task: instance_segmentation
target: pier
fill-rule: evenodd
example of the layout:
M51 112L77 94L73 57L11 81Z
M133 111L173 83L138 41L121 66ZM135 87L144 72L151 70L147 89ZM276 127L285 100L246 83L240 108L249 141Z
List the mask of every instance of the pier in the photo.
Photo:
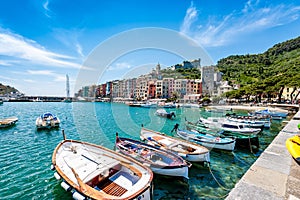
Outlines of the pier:
M261 155L244 175L231 191L225 200L234 200L239 199L246 200L259 199L282 200L286 199L291 200L300 200L300 164L293 159L286 148L285 141L289 138L300 133L297 126L300 122L300 110L294 116L279 133Z

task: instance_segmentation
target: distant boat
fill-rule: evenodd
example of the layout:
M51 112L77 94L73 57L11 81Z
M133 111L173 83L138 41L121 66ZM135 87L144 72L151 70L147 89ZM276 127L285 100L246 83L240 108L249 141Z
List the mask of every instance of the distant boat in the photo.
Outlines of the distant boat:
M6 128L14 125L18 120L18 118L16 117L8 117L10 118L0 119L0 128Z
M101 146L80 141L70 140L64 139L55 149L52 156L52 169L56 171L54 175L57 179L62 180L61 185L65 190L73 193L72 198L81 200L86 199L125 200L129 199L144 200L150 200L151 198L153 174L151 170L133 159Z
M272 111L268 109L263 109L265 110L258 110L253 113L254 114L266 115L270 115L273 119L273 117L276 118L286 118L288 114L288 111L284 112L285 111L275 111L277 110Z
M135 140L127 138L118 137L118 134L116 137L116 151L117 151L125 155L131 156L131 157L140 162L144 165L149 167L154 173L163 175L179 177L183 177L188 179L188 168L192 165L186 162L183 158L169 151L166 151L148 144Z
M149 101L143 104L141 104L141 107L148 108L156 108L158 106L157 103L158 102L151 102Z
M163 117L167 117L165 118L171 119L176 117L175 112L168 112L164 109L159 109L154 113L157 115Z
M141 107L142 105L142 103L140 102L131 102L127 104L128 106L133 107Z
M206 147L178 138L173 137L151 130L143 128L142 127L140 134L140 138L147 141L147 143L158 147L162 149L168 150L173 152L184 158L186 160L192 162L210 162L210 156L209 151Z
M58 128L60 124L60 121L58 117L49 112L45 112L47 113L44 113L38 117L37 117L36 121L36 125L37 129L45 129Z
M36 97L38 98L31 100L34 102L43 102L40 98Z

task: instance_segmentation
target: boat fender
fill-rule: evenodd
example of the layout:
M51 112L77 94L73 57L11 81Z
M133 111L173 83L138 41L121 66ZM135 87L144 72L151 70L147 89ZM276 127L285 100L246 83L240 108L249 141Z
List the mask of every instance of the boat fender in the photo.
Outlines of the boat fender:
M85 200L86 199L85 196L82 195L76 191L75 191L72 196L74 198L72 199L79 200Z
M52 164L51 163L50 169L53 170L55 169L54 165Z
M61 183L61 187L64 189L66 189L64 190L68 192L71 191L71 189L72 189L70 185L69 186L66 182L62 181Z
M54 176L57 180L60 180L61 179L60 175L56 172L55 171Z

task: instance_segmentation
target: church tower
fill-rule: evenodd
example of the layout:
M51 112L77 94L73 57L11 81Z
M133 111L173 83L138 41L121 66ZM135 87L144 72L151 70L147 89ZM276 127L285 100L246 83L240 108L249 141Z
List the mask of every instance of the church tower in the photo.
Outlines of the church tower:
M159 62L156 67L156 74L159 75L160 73L161 68Z

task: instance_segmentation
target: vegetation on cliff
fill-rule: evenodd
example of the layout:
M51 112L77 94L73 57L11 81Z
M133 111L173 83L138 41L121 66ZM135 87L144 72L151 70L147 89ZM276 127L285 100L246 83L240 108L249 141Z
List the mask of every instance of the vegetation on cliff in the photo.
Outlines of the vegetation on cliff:
M224 95L230 98L238 98L245 96L248 98L253 95L257 96L257 100L260 101L262 96L269 98L269 99L278 95L280 102L284 87L290 87L294 89L292 94L296 93L294 99L299 95L299 91L297 89L300 85L300 37L295 38L275 45L262 54L244 55L235 55L219 60L217 64L219 71L223 73L223 80L228 80L230 85L237 84L241 86L239 90L231 91Z
M6 85L4 85L0 83L0 95L4 95L10 93L14 92L12 93L20 92L18 90L13 87Z

